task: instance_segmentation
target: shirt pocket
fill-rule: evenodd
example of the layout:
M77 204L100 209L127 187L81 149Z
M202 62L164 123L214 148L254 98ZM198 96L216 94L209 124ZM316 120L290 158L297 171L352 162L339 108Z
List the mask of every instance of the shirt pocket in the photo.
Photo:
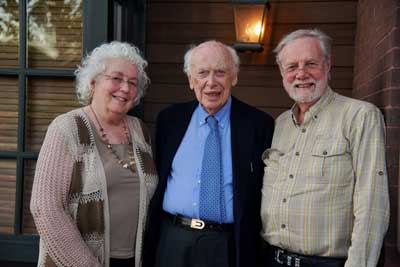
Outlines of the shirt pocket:
M270 148L270 149L265 150L262 156L263 161L265 165L264 170L264 178L263 182L264 186L274 184L277 180L279 176L280 165L280 161L281 157L285 154L283 152L279 150L274 148Z
M352 160L348 145L348 144L345 140L341 140L333 137L328 139L317 139L312 149L311 154L312 159L311 178L314 183L346 184L352 181L353 175Z

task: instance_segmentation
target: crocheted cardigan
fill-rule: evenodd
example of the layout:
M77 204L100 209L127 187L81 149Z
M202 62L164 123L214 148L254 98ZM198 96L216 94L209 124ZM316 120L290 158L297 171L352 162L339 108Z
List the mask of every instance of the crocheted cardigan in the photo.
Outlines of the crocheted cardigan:
M96 266L109 267L110 239L109 211L105 173L98 150L95 145L93 133L88 117L81 108L59 116L49 125L37 162L30 206L40 238L40 245L38 266L92 267ZM146 129L140 120L134 117L128 116L127 124L132 138L134 155L140 182L139 216L136 239L135 258L135 266L141 266L142 242L147 214L148 205L153 194L158 180L155 167L152 158L152 152L147 132L143 133ZM127 206L135 204L127 202Z

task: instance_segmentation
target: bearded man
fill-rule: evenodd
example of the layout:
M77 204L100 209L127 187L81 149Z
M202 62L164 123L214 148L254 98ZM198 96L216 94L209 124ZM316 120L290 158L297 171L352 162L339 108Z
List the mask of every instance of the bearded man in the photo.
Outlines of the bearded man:
M271 149L264 150L263 158L265 165L262 193L261 213L263 228L261 235L265 242L264 257L264 266L276 266L351 267L376 266L389 220L389 204L387 174L385 159L384 128L384 120L378 108L369 103L349 98L335 93L328 84L331 65L331 38L319 30L297 30L284 37L275 50L285 90L295 102L292 108L277 118Z

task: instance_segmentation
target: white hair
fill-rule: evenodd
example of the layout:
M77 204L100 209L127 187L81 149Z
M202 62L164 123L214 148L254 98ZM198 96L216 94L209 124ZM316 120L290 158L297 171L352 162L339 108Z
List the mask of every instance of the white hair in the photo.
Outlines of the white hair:
M325 33L317 29L300 29L290 33L283 37L273 52L277 53L276 54L276 62L277 62L279 66L281 62L281 52L284 47L289 43L297 39L308 37L310 37L318 39L320 43L320 46L325 57L325 59L329 60L331 55L331 47L332 39Z
M140 51L136 46L117 41L111 41L113 42L103 44L96 48L83 59L81 65L75 70L76 82L76 92L79 102L85 105L91 104L93 93L93 88L91 87L91 83L96 76L105 71L106 67L106 61L110 59L124 59L136 66L138 73L138 81L137 96L135 102L135 106L139 103L141 98L143 97L150 82L145 70L148 64L146 60L141 55Z
M217 44L227 49L227 50L231 56L233 64L233 70L236 75L239 71L240 60L235 49L234 49L230 46L224 44L220 42L214 40L210 40L202 43L198 45L192 45L186 53L185 52L184 59L184 66L183 70L188 76L191 72L191 66L192 54L195 49L201 45L208 42Z

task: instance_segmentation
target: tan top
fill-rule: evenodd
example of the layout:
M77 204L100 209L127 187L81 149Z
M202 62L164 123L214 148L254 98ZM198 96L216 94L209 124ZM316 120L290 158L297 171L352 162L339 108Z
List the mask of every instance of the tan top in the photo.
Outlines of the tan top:
M347 257L346 267L376 266L383 240L389 221L389 206L387 174L385 161L384 124L382 115L378 109L371 104L339 95L328 88L322 98L307 111L302 124L298 124L293 120L296 105L291 111L287 111L277 118L272 145L263 155L263 159L266 164L262 192L261 214L263 225L262 237L271 244L300 254L339 257Z
M100 137L97 131L94 131L95 142L99 152L104 168L106 177L108 197L110 210L110 257L115 258L129 258L134 257L135 242L137 227L139 203L139 178L137 172L133 172L120 166L114 157ZM128 158L128 149L127 144L113 144L113 148L122 160ZM92 121L91 121L93 129L96 129Z

